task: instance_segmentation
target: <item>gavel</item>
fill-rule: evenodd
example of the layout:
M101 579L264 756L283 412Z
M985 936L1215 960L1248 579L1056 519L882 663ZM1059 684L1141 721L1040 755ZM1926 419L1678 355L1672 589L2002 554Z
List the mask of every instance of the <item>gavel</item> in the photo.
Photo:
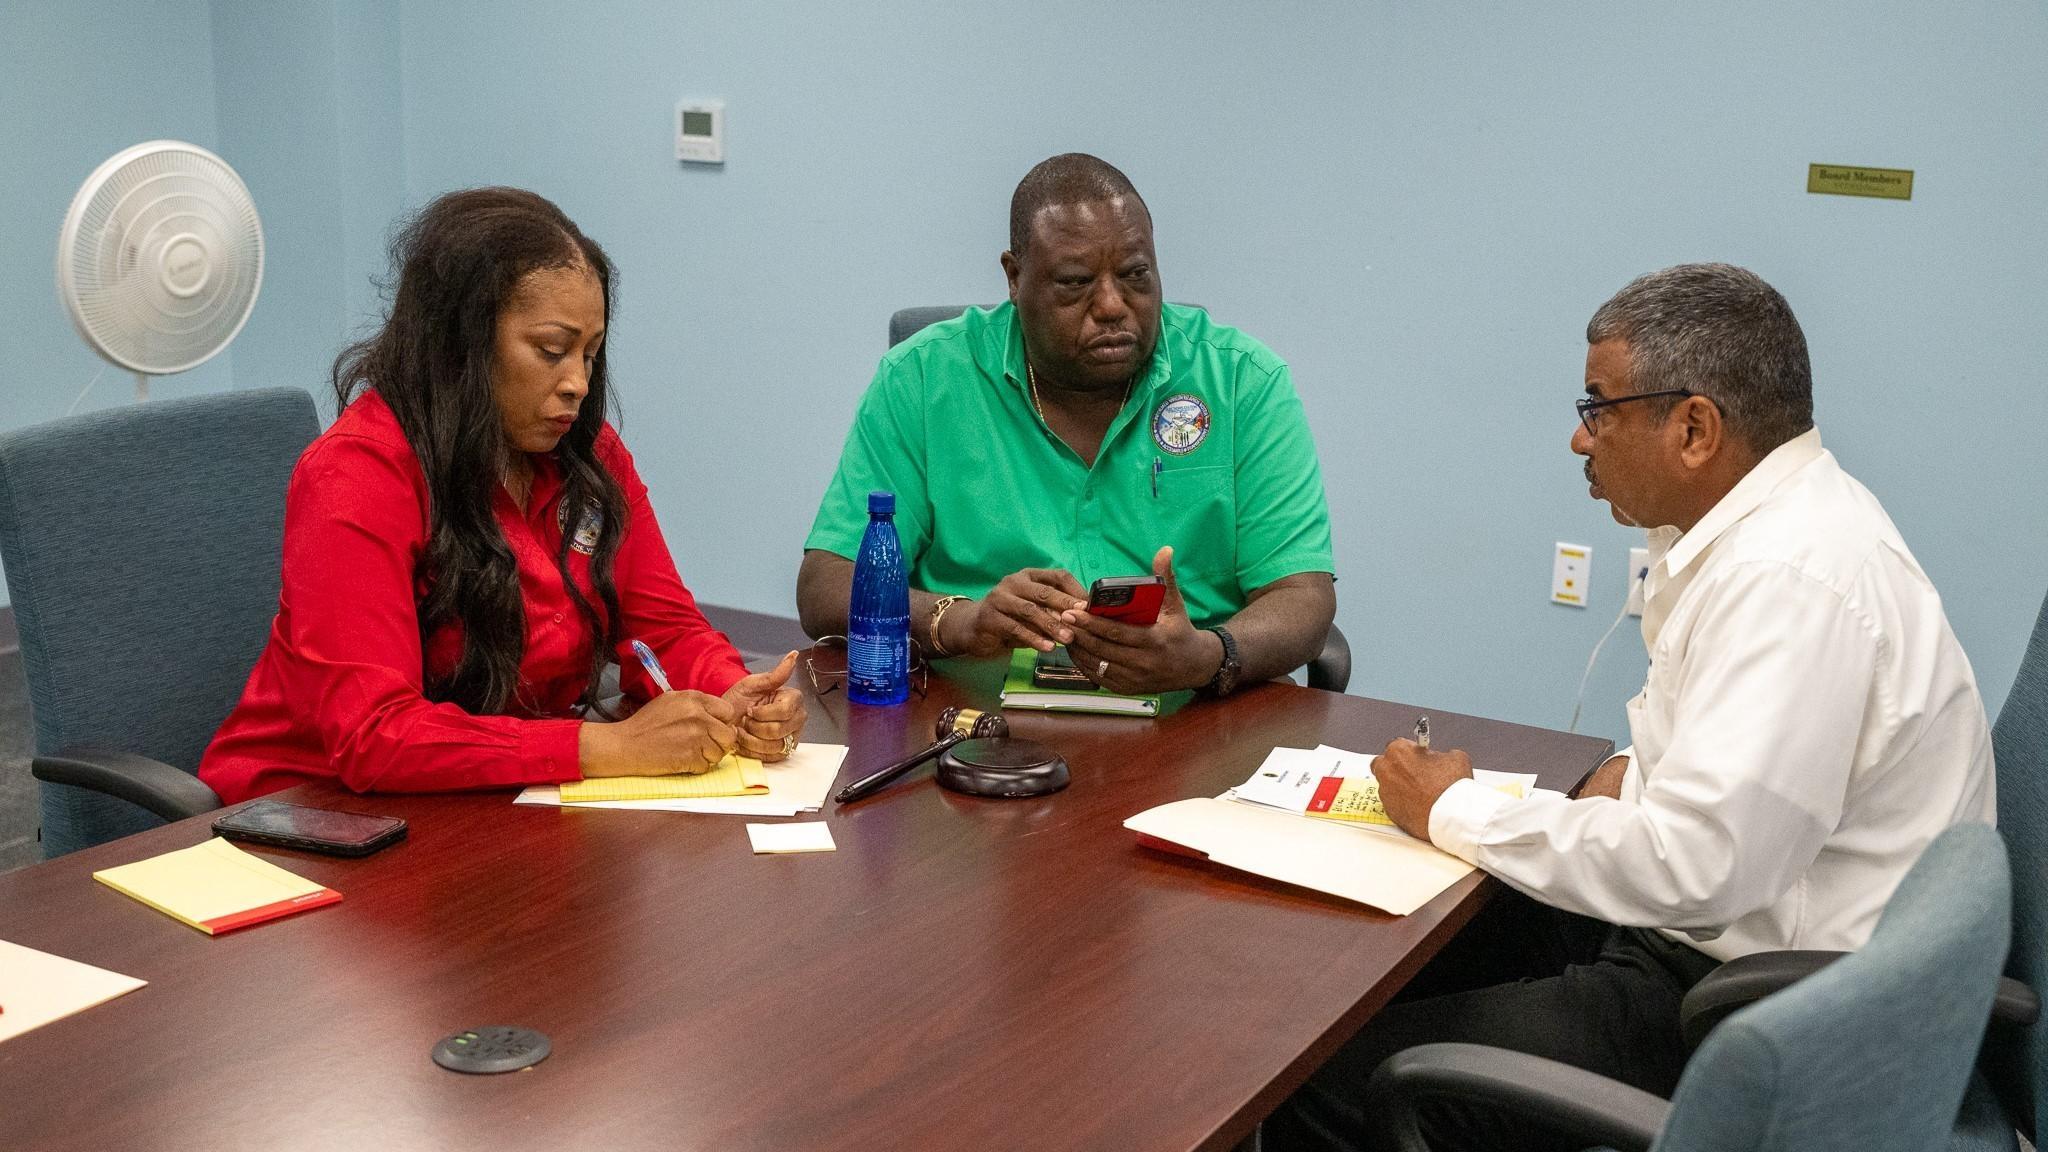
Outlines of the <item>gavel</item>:
M1008 737L1009 729L1006 720L998 714L947 706L939 715L935 724L935 742L924 749L850 784L837 793L835 800L842 804L865 797L921 764L940 755L966 739Z

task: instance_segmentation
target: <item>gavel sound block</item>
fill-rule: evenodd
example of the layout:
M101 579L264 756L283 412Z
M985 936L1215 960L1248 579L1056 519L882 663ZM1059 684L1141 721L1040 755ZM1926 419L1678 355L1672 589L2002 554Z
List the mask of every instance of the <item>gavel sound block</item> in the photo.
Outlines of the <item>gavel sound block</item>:
M968 794L1001 797L1042 795L1066 787L1070 775L1064 760L1040 743L1010 738L1008 724L1000 715L948 706L936 719L934 743L920 752L888 766L844 788L835 798L842 804L865 797L926 760L939 757L938 778L943 787Z

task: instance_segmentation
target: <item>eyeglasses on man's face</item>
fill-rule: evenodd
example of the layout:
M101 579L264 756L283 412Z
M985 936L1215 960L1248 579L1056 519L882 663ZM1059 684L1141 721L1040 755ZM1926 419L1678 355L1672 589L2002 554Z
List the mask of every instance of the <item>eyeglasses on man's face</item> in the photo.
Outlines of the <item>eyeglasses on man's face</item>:
M1596 399L1592 397L1583 397L1573 402L1579 418L1589 435L1598 435L1594 419L1595 413L1610 407L1635 401L1664 397L1689 398L1697 394L1689 390L1680 388L1654 391L1604 399Z

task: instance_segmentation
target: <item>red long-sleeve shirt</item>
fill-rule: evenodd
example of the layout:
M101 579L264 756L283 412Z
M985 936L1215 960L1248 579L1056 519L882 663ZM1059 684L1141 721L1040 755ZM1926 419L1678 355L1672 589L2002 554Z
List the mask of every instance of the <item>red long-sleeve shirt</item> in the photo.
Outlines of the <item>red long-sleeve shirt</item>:
M586 685L593 633L570 597L554 560L563 532L561 472L551 457L533 456L535 475L525 511L500 488L493 509L514 556L525 612L520 687L511 714L479 715L423 696L425 678L446 676L461 656L460 624L443 624L422 644L417 607L425 590L417 577L429 538L429 497L424 474L389 405L371 391L358 398L298 460L287 493L280 604L266 645L240 699L203 756L198 775L229 804L314 779L335 778L354 791L435 791L555 782L579 778L576 704ZM608 424L596 444L597 456L623 490L629 519L613 567L625 639L642 639L657 652L674 686L721 695L747 673L734 646L705 620L677 572L629 453ZM627 698L644 702L655 689L627 647L615 654ZM588 555L572 547L568 565L586 599L603 609L590 579Z

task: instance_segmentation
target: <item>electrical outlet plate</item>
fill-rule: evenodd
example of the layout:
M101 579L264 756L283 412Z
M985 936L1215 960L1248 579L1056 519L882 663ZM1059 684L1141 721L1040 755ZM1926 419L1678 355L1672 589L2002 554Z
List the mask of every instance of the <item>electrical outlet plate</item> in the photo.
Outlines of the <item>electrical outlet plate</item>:
M1555 545L1552 588L1550 598L1553 602L1583 608L1588 606L1590 588L1591 548L1558 541Z
M1630 548L1627 575L1627 615L1640 617L1644 610L1643 586L1640 581L1648 566L1649 554L1647 547Z

